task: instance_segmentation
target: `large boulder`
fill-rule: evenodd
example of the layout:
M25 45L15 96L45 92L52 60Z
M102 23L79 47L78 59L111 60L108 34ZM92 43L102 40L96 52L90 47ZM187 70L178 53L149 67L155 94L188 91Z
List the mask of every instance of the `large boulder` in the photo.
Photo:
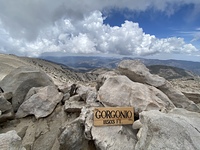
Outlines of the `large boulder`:
M59 140L58 138L60 145L60 150L68 150L72 149L77 150L88 150L88 146L87 142L88 143L84 136L84 126L78 121L76 121L68 124L64 127L61 129L63 130L59 137Z
M21 67L20 67L14 70L9 74L3 78L0 82L0 86L4 91L5 92L11 92L13 93L12 104L14 111L16 112L20 105L22 104L27 93L32 87L39 87L43 86L54 85L54 84L49 76L43 72L34 68L28 67L23 67L25 66Z
M45 86L47 87L33 88L31 89L27 95L28 96L29 96L26 101L23 102L20 106L16 114L16 117L20 118L24 117L28 115L35 115L36 119L37 118L45 117L52 113L58 103L62 100L63 96L64 95L60 92L58 92L57 88L54 86Z
M125 75L130 79L135 82L137 82L151 85L155 87L157 87L161 86L165 84L165 80L164 78L157 75L154 75L150 73L148 68L142 63L138 60L123 60L118 64L118 68L119 72L123 75Z
M134 107L135 114L137 115L141 112L145 110L153 110L151 109L158 110L167 109L169 110L175 107L173 104L164 93L152 86L141 84L142 83L133 82L125 76L115 76L107 79L104 83L99 90L99 98L100 102L101 102L107 106L122 106L122 107L126 106L130 106Z
M127 127L119 126L110 126L106 127L92 127L91 133L97 149L104 150L118 150L116 149L123 150L129 150L134 149L137 140L135 135L131 128L130 126L130 128L126 126Z
M200 103L200 79L199 77L196 77L192 78L188 78L174 79L169 82L178 90L182 92L185 96L196 104Z
M130 79L135 82L138 82L146 84L153 86L157 88L167 95L172 102L173 102L176 107L179 107L184 108L191 111L200 112L200 108L193 102L190 100L182 93L178 90L174 88L170 82L161 77L160 76L151 74L144 64L137 60L124 60L119 63L118 68L119 72L123 75L125 75Z
M0 149L3 150L26 150L24 149L26 148L22 147L22 143L21 138L17 135L16 131L12 130L13 131L9 131L5 133L0 134Z
M166 114L158 111L153 110L149 111L145 111L140 114L140 120L143 125L139 133L140 133L138 141L135 148L137 150L159 150L163 149L168 150L196 150L200 149L200 144L199 146L200 140L200 114L198 113L192 112L182 109L177 109L177 108L172 111Z
M35 119L35 117L33 116L28 116L24 118L18 119L1 124L0 131L0 133L4 133L10 130L15 130L22 140L22 146L26 148L28 150L59 150L60 143L58 141L58 137L61 133L60 128L69 121L70 122L76 118L77 118L77 115L73 114L68 115L64 112L63 107L63 106L58 104L54 110L51 114L44 118Z
M183 108L187 110L196 112L200 112L200 108L192 101L187 98L182 92L174 88L172 84L168 81L166 81L165 84L157 88L159 89L164 93L166 94L176 107L181 108Z

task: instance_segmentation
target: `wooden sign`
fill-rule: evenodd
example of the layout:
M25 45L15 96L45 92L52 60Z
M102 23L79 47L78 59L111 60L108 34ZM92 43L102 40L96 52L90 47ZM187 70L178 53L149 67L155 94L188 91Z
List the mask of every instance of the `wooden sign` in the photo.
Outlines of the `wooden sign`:
M134 120L134 112L133 107L96 107L94 110L94 126L103 126L114 125L118 125L133 124Z

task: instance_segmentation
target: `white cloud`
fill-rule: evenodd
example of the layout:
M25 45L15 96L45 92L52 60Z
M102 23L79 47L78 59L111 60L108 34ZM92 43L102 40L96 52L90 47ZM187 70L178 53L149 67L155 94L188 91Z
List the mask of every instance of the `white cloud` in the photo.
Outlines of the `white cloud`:
M78 0L30 0L26 1L22 0L0 0L0 20L2 20L4 26L10 33L12 37L19 38L25 37L29 41L35 40L42 29L49 26L54 24L54 22L62 18L67 18L73 20L78 20L83 19L84 15L96 10L100 10L100 11L111 8L127 8L131 10L143 11L149 8L152 8L156 10L164 12L169 15L173 14L175 12L176 8L184 4L196 4L195 6L200 4L199 0L156 0L114 0L106 1L102 2L101 0L81 0L81 2Z
M200 28L196 28L196 29L188 31L177 31L177 34L181 35L181 36L193 38L191 40L192 43L200 40Z
M15 38L8 37L7 45L13 45L12 51L15 47L17 54L25 54L29 55L36 56L44 52L58 52L90 54L98 54L102 53L107 54L133 55L148 55L157 53L161 52L174 53L189 53L197 50L194 46L190 44L186 44L182 38L175 38L175 37L164 39L158 39L153 35L145 34L138 24L130 21L127 21L119 27L118 26L112 27L108 25L103 24L103 20L101 12L95 11L80 21L72 22L67 19L63 19L56 22L55 26L44 29L46 30L41 31L36 41L32 42L27 42L23 39L19 40L13 39Z
M100 53L128 55L147 55L162 52L167 52L180 53L196 51L196 49L193 45L185 43L183 39L179 38L158 39L153 35L145 34L138 24L133 22L127 21L119 27L111 27L108 25L103 24L103 20L101 12L113 8L127 8L131 10L143 11L149 8L165 12L168 16L174 13L176 7L185 4L191 3L200 4L199 0L173 0L174 1L168 0L125 0L121 1L117 0L107 1L102 2L101 0L82 0L81 2L76 0L71 1L63 0L33 0L29 1L19 0L18 1L14 0L4 1L6 0L0 0L0 52L14 53L18 55L24 55L37 56L44 52L55 52L78 53Z

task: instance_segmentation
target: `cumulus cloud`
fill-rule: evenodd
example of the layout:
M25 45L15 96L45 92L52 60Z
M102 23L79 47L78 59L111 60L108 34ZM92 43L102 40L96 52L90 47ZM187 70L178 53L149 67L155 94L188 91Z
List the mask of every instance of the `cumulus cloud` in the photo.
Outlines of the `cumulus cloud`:
M21 38L25 37L28 41L35 40L42 29L50 25L54 25L54 22L64 17L73 20L79 20L83 18L85 14L87 14L93 11L98 10L102 11L108 9L117 8L121 9L126 8L136 11L144 11L147 9L152 8L159 11L162 11L169 15L174 13L177 7L184 4L200 4L199 0L156 0L125 0L121 1L117 0L107 1L102 2L101 0L81 0L81 2L77 0L41 0L32 0L28 1L20 0L0 0L0 19L5 27L10 33L14 37Z
M98 53L128 55L147 55L162 52L172 52L176 53L183 52L190 52L198 50L193 45L184 43L184 39L174 37L165 39L158 39L153 35L145 34L139 24L130 21L126 21L119 27L113 27L103 24L102 12L112 9L118 8L120 9L127 8L134 11L144 11L147 9L152 8L156 10L164 12L168 15L170 15L174 13L176 7L185 4L191 3L200 4L199 0L174 0L175 1L167 0L122 0L124 1L115 0L102 2L101 0L82 0L81 2L76 0L72 1L60 0L33 0L29 1L19 0L8 0L10 1L0 0L0 36L1 34L0 43L1 43L0 50L1 52L14 53L20 55L24 55L37 56L44 52L55 52L78 53Z
M27 42L23 39L19 39L17 40L8 36L4 46L8 48L13 50L14 48L18 49L17 53L22 54L27 52L35 57L43 52L58 52L90 54L102 54L100 53L108 54L131 55L148 55L157 53L162 52L171 53L169 52L178 53L187 52L189 53L197 50L194 46L190 44L186 44L182 38L175 38L175 37L164 39L158 39L153 35L145 34L138 24L130 21L125 21L120 27L116 26L112 27L108 25L103 24L103 19L101 11L94 11L80 21L73 22L68 19L64 19L57 21L53 27L47 28L40 33L36 41L32 42ZM7 47L5 46L12 45L12 47Z

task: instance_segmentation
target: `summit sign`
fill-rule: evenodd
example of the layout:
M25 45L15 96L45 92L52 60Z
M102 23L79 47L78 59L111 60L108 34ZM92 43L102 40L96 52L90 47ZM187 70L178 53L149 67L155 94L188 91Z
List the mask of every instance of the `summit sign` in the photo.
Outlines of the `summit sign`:
M94 109L94 126L103 126L114 125L118 125L133 124L134 120L134 112L133 107L98 107Z

